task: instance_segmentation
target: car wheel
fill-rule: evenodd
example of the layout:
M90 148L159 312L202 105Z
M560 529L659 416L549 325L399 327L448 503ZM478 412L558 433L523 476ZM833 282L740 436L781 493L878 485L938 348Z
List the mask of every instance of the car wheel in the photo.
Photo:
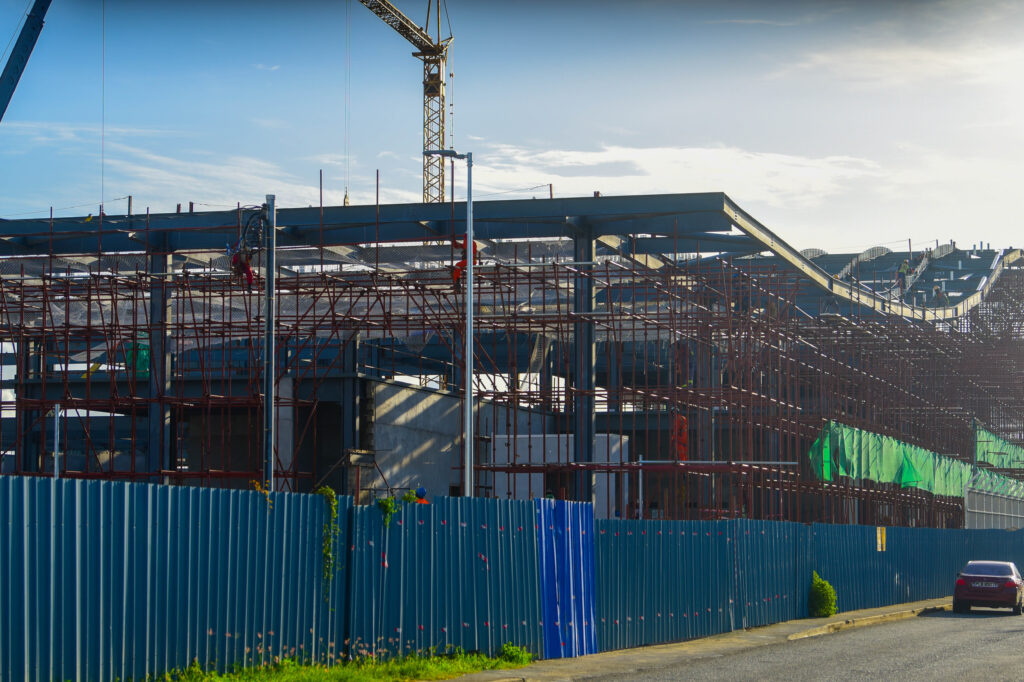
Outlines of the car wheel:
M1024 612L1024 608L1022 608L1022 604L1019 600L1013 607L1013 615L1020 615Z
M964 613L968 610L962 601L954 599L952 604L952 608L953 612L958 613Z

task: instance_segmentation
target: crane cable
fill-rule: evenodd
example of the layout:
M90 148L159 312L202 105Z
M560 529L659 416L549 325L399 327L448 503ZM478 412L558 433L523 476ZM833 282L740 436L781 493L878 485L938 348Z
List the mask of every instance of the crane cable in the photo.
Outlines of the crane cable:
M25 19L27 19L33 0L28 0L24 11L22 14L24 18L19 22L14 25L10 38L2 53L0 53L0 64L6 64L8 53L12 45L19 34Z
M102 0L101 5L101 198L99 210L101 221L105 210L104 208L105 198L105 0Z
M454 83L454 51L449 46L447 63L448 67L449 89L449 97L447 98L448 112L448 148L452 149L456 148L455 140L454 111L455 90ZM450 43L453 37L453 31L449 14L446 0L442 0L445 18L448 28L448 38Z
M345 204L348 205L349 201L350 169L350 133L351 111L351 46L352 0L347 0L346 5L345 51L344 114L344 172L345 194Z

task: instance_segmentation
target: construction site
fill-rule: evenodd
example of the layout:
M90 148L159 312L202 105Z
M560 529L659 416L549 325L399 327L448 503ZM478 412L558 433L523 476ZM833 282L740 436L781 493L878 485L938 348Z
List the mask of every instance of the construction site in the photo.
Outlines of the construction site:
M722 192L455 202L446 187L446 151L444 88L446 40L414 25L387 2L363 2L417 48L424 65L424 203L275 208L273 201L226 211L128 212L0 222L0 445L3 474L122 480L180 485L310 492L325 484L363 504L422 487L431 495L592 500L598 519L748 519L939 527L1020 527L1024 521L1024 276L1021 250L1006 245L937 243L843 254L793 247Z
M464 442L465 302L464 203L282 209L276 212L276 318L273 335L275 489L305 492L326 483L364 502L424 485L431 494L459 494L467 483L475 496L594 500L598 517L687 519L748 518L947 527L964 525L964 498L906 478L907 464L889 481L866 466L834 476L811 451L830 425L865 432L976 467L1013 489L1021 440L1023 284L1019 250L941 245L916 253L799 254L721 193L476 203L475 207L473 443ZM259 207L228 212L104 217L96 227L77 219L5 222L0 333L3 351L3 473L242 488L263 479L266 251L254 248L251 287L216 246L244 234ZM895 268L911 257L915 266L902 297L893 284ZM947 305L932 304L937 285ZM474 466L463 466L467 446Z

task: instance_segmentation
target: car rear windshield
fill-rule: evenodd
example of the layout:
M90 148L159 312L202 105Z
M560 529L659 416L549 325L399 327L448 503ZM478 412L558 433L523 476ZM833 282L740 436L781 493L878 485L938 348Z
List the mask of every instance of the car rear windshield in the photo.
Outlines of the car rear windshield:
M1013 572L1012 568L1009 564L993 562L969 562L961 573L972 575L991 576L1011 576Z

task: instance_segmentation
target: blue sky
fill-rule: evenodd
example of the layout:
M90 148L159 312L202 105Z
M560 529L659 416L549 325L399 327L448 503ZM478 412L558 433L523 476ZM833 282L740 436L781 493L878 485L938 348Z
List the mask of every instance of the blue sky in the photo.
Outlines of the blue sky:
M546 196L549 182L558 196L724 191L795 246L841 251L950 240L1020 246L1023 241L1013 208L1023 172L1024 6L1021 2L800 2L536 1L448 0L453 36L454 146L474 153L476 198ZM376 171L380 170L382 202L418 201L421 190L421 68L406 42L355 0L207 1L53 0L42 35L0 128L0 218L87 213L105 199L108 213L124 212L127 195L159 212L193 200L202 208L256 203L272 192L284 207L317 203L319 169L325 172L325 204L340 204L347 183L353 203L373 203ZM0 0L0 47L16 32L30 0ZM397 0L397 5L420 24L426 18L426 0ZM464 171L456 168L457 197L464 194Z

